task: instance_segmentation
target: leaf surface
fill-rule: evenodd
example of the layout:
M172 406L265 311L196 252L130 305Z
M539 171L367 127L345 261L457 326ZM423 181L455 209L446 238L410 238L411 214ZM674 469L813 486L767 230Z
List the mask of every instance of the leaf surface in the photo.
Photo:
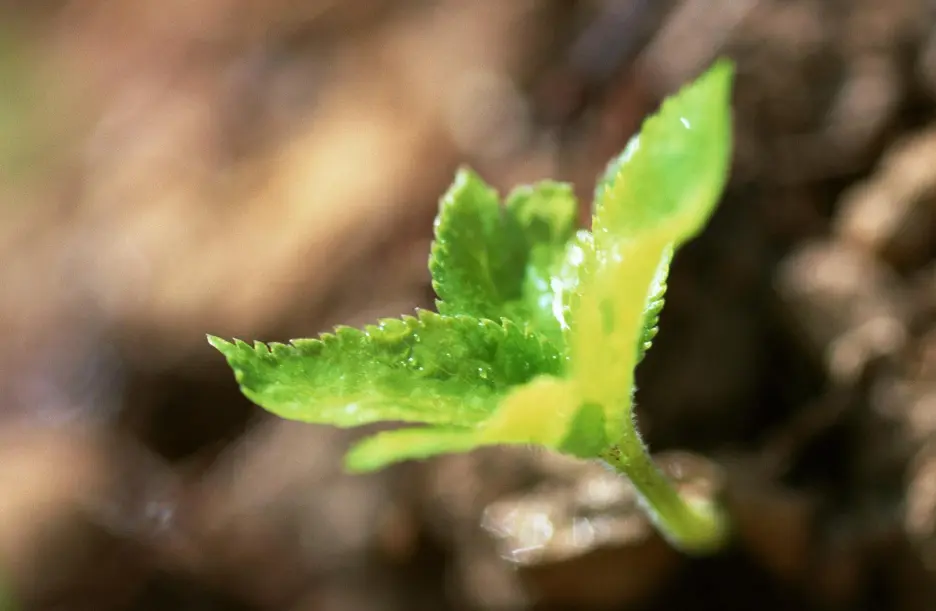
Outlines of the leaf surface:
M609 434L619 429L631 410L635 367L646 348L660 310L669 260L674 250L697 234L704 226L718 202L727 177L730 155L730 94L733 75L730 63L719 62L699 79L663 103L659 112L647 120L619 158L612 162L596 193L592 247L586 251L578 293L572 308L573 323L570 344L573 370L586 402L605 406Z
M517 387L503 399L498 409L486 420L471 427L431 427L405 428L379 433L360 442L346 456L346 465L353 471L370 471L406 459L421 459L443 453L468 451L482 446L503 445L536 445L548 447L576 456L593 457L607 445L603 412L598 406L578 404L578 395L572 382L548 376L542 376L523 386Z
M507 318L543 333L556 343L562 340L561 327L553 310L553 287L550 281L550 271L565 251L566 244L576 229L578 204L570 185L549 181L514 189L502 206L496 191L471 172L464 169L459 171L452 186L442 199L435 229L435 238L429 265L438 299L437 308L440 313L450 315L460 314L495 320Z
M288 419L350 427L378 421L416 422L464 426L473 425L485 419L509 390L542 374L558 374L563 364L555 348L509 321L500 324L467 316L445 317L424 310L416 317L384 320L363 330L342 327L317 339L295 340L290 344L250 345L240 341L232 343L211 336L208 341L225 355L247 397L271 412Z

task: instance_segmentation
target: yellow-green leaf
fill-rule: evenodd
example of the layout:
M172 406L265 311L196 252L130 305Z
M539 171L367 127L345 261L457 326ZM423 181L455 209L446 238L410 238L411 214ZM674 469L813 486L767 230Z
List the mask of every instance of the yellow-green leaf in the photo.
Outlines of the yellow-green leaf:
M578 394L573 382L544 375L518 388L503 398L497 410L487 419L472 426L406 428L383 432L363 440L351 450L346 458L347 468L360 472L374 470L402 460L427 458L442 453L466 451L482 446L505 445L536 445L554 448L569 454L585 457L594 456L608 444L604 424L604 412L592 405L578 405Z
M664 102L660 111L647 120L617 161L613 162L598 192L593 223L593 246L586 254L585 268L572 314L574 322L570 346L574 374L584 395L583 401L604 406L610 433L619 430L631 407L635 367L645 347L645 319L662 295L661 281L673 250L696 235L711 216L723 190L730 162L730 96L733 73L729 62L719 62L698 80Z

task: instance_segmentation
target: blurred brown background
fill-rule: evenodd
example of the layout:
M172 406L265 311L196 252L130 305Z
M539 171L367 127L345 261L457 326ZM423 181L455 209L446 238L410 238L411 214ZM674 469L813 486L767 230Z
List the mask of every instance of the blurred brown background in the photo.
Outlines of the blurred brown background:
M262 611L795 609L924 610L936 605L936 5L925 0L176 0L7 2L0 2L0 478L0 578L18 609ZM695 76L720 54L737 60L735 162L726 198L708 230L677 257L658 341L639 371L641 428L660 460L688 485L723 495L736 525L736 544L717 557L689 560L668 549L645 523L626 483L595 466L528 450L492 450L401 465L369 477L347 477L339 467L351 433L278 421L242 399L224 360L205 343L205 333L279 341L432 306L426 263L437 199L463 162L501 189L545 177L572 181L582 197L584 221L595 177L664 96Z

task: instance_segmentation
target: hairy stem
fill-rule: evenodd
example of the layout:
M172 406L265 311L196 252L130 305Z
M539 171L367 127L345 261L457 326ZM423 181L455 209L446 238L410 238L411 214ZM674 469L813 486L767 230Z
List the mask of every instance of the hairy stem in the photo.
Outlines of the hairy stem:
M707 499L695 499L683 497L654 463L638 434L633 422L629 418L624 432L617 444L611 446L600 455L602 459L632 482L642 499L645 510L662 535L675 547L686 553L695 554L713 553L726 544L729 536L728 526L722 510L714 501Z

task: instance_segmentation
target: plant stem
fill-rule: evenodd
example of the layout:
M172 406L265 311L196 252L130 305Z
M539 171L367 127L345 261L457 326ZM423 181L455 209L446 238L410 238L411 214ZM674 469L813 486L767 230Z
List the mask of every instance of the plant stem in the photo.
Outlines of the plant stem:
M675 547L686 553L693 554L713 553L726 544L729 536L729 530L722 509L710 499L695 499L683 497L654 463L638 434L633 421L628 419L623 435L617 444L611 446L601 454L601 458L617 471L628 477L641 497L646 512L661 534Z

